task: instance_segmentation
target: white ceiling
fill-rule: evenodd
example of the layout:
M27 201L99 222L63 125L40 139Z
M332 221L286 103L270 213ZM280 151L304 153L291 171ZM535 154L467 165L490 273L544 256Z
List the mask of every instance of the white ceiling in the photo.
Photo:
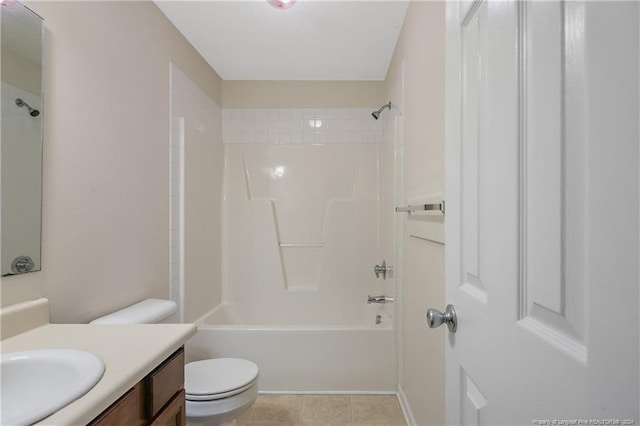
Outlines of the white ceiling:
M156 4L178 29L224 80L384 80L408 6L408 0L373 1L343 0L299 0L295 6L286 10L279 10L269 5L266 0L202 1L173 1L155 0Z

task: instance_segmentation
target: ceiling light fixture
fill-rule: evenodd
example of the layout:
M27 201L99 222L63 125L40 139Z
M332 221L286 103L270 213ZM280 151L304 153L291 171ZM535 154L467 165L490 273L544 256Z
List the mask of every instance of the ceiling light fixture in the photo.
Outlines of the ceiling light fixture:
M267 0L270 5L278 9L285 10L283 9L288 9L294 6L295 5L297 0Z

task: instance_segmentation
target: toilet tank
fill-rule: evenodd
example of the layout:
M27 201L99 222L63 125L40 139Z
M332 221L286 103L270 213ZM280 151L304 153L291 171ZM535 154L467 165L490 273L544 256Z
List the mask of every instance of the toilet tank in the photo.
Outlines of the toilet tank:
M159 323L166 319L177 311L177 304L172 301L160 299L147 299L140 302L107 315L98 318L90 322L90 324L146 324Z

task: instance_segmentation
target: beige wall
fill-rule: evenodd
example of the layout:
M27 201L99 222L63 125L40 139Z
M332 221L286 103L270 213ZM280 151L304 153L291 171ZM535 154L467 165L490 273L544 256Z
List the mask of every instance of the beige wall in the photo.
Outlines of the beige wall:
M443 2L423 2L413 1L410 5L386 80L386 97L399 104L404 128L404 204L411 198L444 191L444 85L445 81L444 30L445 19ZM444 309L444 245L410 237L405 234L402 241L404 256L399 354L400 366L399 386L405 394L417 425L444 424L444 329L430 330L425 325L425 315L428 307Z
M29 6L44 18L47 31L45 66L43 244L42 271L3 279L1 289L3 305L44 296L50 299L52 322L83 322L144 298L169 297L169 63L174 62L214 100L220 104L221 80L164 16L152 2L30 2Z
M222 81L222 108L291 108L295 107L320 108L368 108L385 103L384 96L384 83L375 81Z

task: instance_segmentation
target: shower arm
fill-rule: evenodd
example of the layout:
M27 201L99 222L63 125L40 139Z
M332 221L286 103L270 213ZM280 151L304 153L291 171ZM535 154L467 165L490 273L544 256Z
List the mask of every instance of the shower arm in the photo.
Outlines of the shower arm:
M379 117L382 111L386 108L387 108L390 110L392 105L390 101L389 102L381 107L377 110L373 112L372 112L371 116L372 115L374 119L378 120Z

